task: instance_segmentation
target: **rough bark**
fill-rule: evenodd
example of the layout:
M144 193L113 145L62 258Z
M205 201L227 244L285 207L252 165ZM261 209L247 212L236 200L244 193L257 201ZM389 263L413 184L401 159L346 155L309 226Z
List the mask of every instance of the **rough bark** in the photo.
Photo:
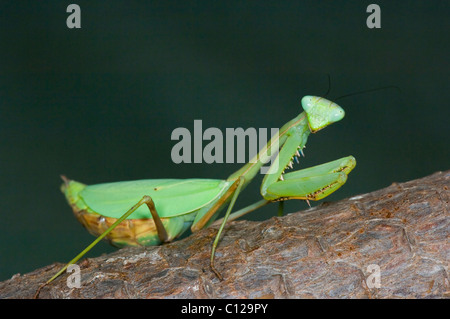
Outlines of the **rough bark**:
M125 248L111 254L81 261L81 288L67 288L67 275L63 275L40 292L40 298L446 298L450 296L448 272L450 250L449 237L449 199L450 171L436 173L427 177L399 184L395 183L386 188L333 203L328 203L297 213L260 222L238 221L230 223L225 229L216 257L216 267L224 277L224 281L219 281L209 267L210 247L217 230L215 226L203 230L183 240L157 247L141 248ZM24 275L18 274L0 284L0 298L32 298L37 288L59 270L63 264L56 263ZM380 286L375 279L377 266L380 271Z

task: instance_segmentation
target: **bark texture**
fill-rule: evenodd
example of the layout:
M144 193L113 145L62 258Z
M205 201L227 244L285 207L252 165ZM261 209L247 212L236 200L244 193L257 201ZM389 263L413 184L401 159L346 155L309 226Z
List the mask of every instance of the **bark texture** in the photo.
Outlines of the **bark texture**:
M450 223L448 207L449 203L450 171L436 173L430 176L400 184L395 183L384 189L332 203L328 203L297 213L260 222L240 221L232 222L226 227L216 255L216 267L224 277L224 281L219 281L209 267L210 247L217 230L216 226L205 229L183 240L162 246L145 248L125 248L111 254L85 260L79 263L81 270L81 288L67 288L67 273L40 291L40 298L446 298L450 296L448 272L450 250L449 237ZM56 263L24 275L18 274L0 284L0 298L32 298L37 288L59 270L64 264Z

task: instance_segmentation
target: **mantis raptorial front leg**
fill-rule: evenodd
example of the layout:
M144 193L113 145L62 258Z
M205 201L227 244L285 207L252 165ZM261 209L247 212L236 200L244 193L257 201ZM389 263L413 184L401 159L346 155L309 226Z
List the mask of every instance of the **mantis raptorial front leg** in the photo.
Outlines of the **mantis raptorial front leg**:
M284 174L284 179L270 185L266 188L267 198L272 198L284 200L284 198L288 199L319 200L327 196L339 188L346 182L348 173L355 167L356 161L353 156L349 156L330 162L290 173Z
M293 172L284 174L284 179L272 184L265 190L275 198L273 201L264 199L230 214L228 221L232 221L237 219L274 201L279 201L279 204L283 204L285 200L294 198L299 199L316 201L325 197L337 189L344 184L350 171L355 167L356 161L353 156L349 156L323 164ZM214 226L223 223L223 218L213 222ZM293 196L285 199L280 195ZM282 211L281 207L278 212Z
M305 169L290 173L284 174L284 179L270 184L265 190L266 194L265 198L272 198L272 200L262 200L230 215L233 202L230 205L224 218L217 221L213 224L221 224L218 234L214 242L211 257L211 268L220 280L223 280L222 276L213 265L215 249L219 240L220 233L227 222L234 220L273 201L279 201L283 202L290 199L299 199L317 201L329 195L343 185L347 179L347 175L353 168L357 164L353 156L349 156L330 162ZM235 193L233 197L237 197L239 189Z

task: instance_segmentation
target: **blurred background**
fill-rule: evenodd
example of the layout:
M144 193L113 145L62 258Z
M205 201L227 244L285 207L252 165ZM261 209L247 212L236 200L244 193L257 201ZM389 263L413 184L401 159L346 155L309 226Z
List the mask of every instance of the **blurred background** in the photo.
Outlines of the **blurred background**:
M366 24L368 1L140 1L73 1L81 7L81 29L69 29L66 25L68 1L25 1L0 2L0 242L0 280L5 280L17 273L25 273L56 261L67 262L94 239L75 219L60 190L60 174L88 184L139 179L174 178L225 178L242 164L173 164L170 151L177 142L170 139L174 128L185 127L192 131L195 118L203 120L203 128L278 128L301 112L300 101L303 95L324 95L329 88L328 74L331 78L330 100L351 93L392 85L401 89L388 89L346 97L337 101L346 111L345 119L309 137L305 157L296 168L311 166L349 155L356 156L357 165L345 186L325 200L334 201L449 169L449 7L446 1L375 1L381 7L381 29L369 29ZM237 206L243 206L259 199L260 175L240 197ZM266 219L276 214L277 205L271 205L248 215L247 219ZM288 213L308 209L305 201L291 201L285 206ZM116 250L103 242L88 255L95 256Z

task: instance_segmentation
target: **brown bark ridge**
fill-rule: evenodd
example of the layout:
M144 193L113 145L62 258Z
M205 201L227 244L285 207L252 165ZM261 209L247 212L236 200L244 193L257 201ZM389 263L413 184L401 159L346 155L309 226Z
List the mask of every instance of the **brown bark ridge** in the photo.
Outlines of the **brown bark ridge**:
M403 183L395 183L388 187L380 190L331 203L326 203L304 211L260 222L236 221L226 226L216 254L216 267L224 277L223 281L219 280L209 268L210 248L217 230L216 225L200 231L185 239L158 247L138 248L124 248L114 253L80 261L81 288L68 288L67 283L68 274L63 275L41 290L39 298L446 298L450 296L448 272L450 250L449 239L449 199L450 171L435 173L427 177ZM32 298L37 288L59 270L63 264L56 263L24 275L16 274L10 279L0 283L0 298Z

